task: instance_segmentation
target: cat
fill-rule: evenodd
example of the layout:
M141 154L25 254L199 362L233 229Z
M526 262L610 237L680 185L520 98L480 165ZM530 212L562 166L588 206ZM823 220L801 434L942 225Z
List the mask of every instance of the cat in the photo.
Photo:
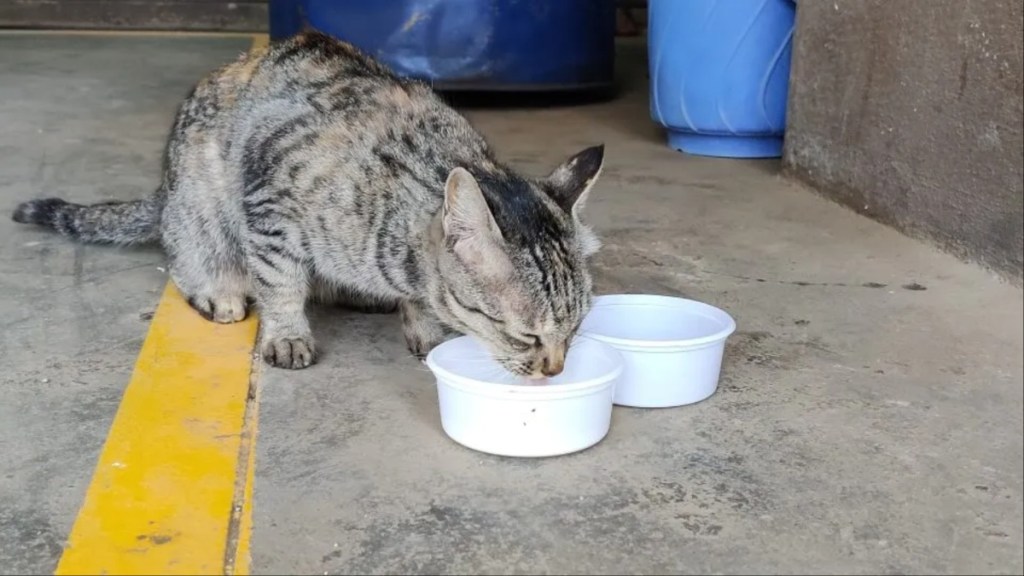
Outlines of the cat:
M229 323L244 319L252 302L258 307L261 323L259 351L271 366L303 369L316 361L316 348L305 311L309 299L331 300L346 293L399 309L408 349L421 359L436 345L461 332L478 338L507 370L530 379L560 374L568 347L592 301L592 280L586 265L601 243L581 218L581 210L604 164L604 144L577 153L543 178L526 178L499 162L483 137L424 82L401 77L353 46L318 32L305 32L265 48L253 50L201 80L180 107L169 136L161 185L152 196L140 200L83 206L52 197L28 201L15 208L14 221L46 226L78 242L123 245L160 242L167 254L171 279L197 313L214 322Z

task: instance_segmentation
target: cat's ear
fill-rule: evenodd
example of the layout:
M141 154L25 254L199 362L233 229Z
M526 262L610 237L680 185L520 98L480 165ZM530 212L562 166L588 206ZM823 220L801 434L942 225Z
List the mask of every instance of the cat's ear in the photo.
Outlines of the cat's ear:
M495 279L504 278L511 272L511 264L502 247L505 241L492 213L475 178L464 168L455 168L444 183L444 205L441 211L441 224L444 231L444 238L457 256L473 270L486 277Z
M602 144L581 151L556 168L548 177L549 193L552 198L564 211L577 217L584 204L590 191L597 179L603 166L604 154L604 145Z
M456 240L464 240L472 238L502 240L502 236L477 182L465 168L457 167L450 172L446 182L442 221L446 237Z
M450 172L445 185L445 192L442 216L442 224L446 240L460 259L471 266L489 275L498 275L505 271L507 258L501 248L504 240L477 182L467 170L457 167Z

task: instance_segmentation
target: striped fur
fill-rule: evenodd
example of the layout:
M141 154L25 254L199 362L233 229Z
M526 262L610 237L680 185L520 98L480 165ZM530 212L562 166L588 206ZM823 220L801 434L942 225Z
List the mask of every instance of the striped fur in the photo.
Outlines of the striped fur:
M153 197L132 202L82 206L55 199L32 200L16 208L14 220L48 226L79 242L125 244L160 241L168 254L172 279L199 314L219 323L244 319L250 301L260 306L261 350L268 363L287 368L303 368L315 361L315 345L304 310L307 301L351 297L400 309L408 348L419 357L454 333L469 333L481 339L508 369L525 376L540 377L561 372L568 343L590 305L591 282L585 262L599 244L580 218L580 207L602 168L603 146L585 149L542 179L525 178L498 161L481 135L422 83L401 78L351 46L317 33L308 33L248 54L203 79L180 108L169 140L163 182Z

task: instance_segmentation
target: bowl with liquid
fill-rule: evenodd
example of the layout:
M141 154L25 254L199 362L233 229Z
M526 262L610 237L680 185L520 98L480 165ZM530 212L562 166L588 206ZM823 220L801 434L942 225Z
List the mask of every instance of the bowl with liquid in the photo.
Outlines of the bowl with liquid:
M533 380L510 373L497 363L483 345L473 337L461 336L437 346L427 356L426 363L436 378L441 424L446 434L455 441L474 450L503 456L526 457L556 456L584 450L600 442L609 432L616 385L624 367L623 358L614 347L592 338L577 336L566 355L564 369L559 375L541 380Z
M581 325L580 333L618 349L624 363L623 372L617 384L614 400L615 405L643 408L658 408L679 406L696 403L710 397L717 390L726 340L736 329L736 322L727 312L708 304L692 300L665 296L634 294L596 296L592 308Z

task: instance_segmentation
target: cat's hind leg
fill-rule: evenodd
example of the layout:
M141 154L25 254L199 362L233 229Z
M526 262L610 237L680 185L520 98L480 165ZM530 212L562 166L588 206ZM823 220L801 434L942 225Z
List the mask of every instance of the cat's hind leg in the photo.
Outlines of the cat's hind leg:
M172 280L193 309L205 318L218 323L231 323L241 321L247 316L248 308L247 302L248 284L241 247L229 223L221 220L229 217L223 213L205 213L204 207L195 205L183 196L175 201L170 201L163 212L163 243L170 259L169 272Z
M168 145L166 170L161 194L166 195L161 218L161 240L169 259L169 273L176 286L192 307L205 318L220 323L238 322L246 317L249 285L241 242L239 238L244 218L235 201L239 193L228 174L219 138L218 107L213 84L203 82L199 84L180 109Z

